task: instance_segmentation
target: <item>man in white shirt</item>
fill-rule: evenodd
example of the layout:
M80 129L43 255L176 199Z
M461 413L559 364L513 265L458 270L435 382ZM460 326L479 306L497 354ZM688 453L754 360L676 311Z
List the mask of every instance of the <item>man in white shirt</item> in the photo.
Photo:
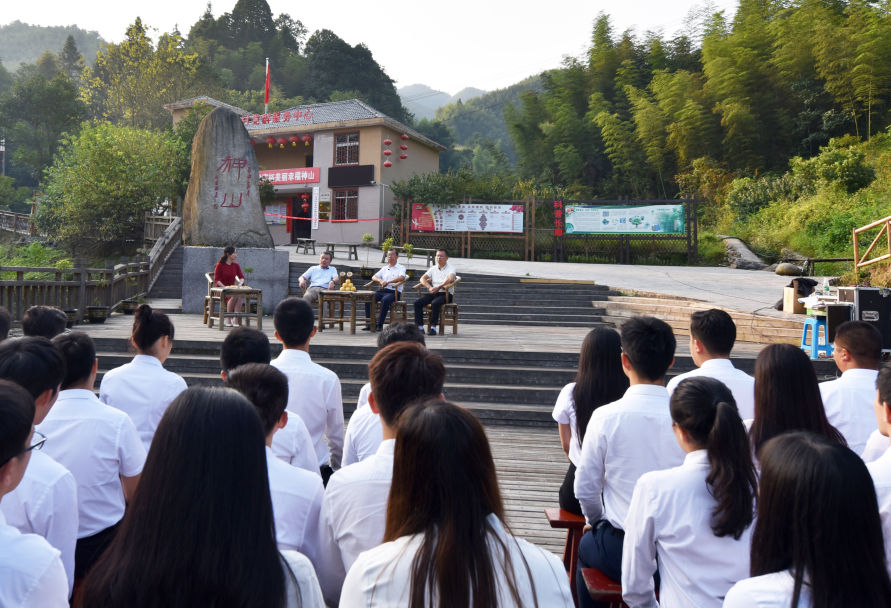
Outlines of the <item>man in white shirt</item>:
M77 483L79 521L75 559L75 579L82 579L113 539L125 511L125 507L135 492L146 457L146 452L133 421L126 413L102 403L93 392L98 366L93 340L86 333L78 331L56 336L52 341L65 360L66 373L56 404L37 429L48 438L45 452L71 471Z
M371 410L380 415L383 440L376 454L362 461L343 468L332 476L325 493L320 524L322 563L318 571L324 594L329 602L336 604L346 573L360 553L381 544L384 533L388 498L391 483L397 418L405 408L416 401L441 397L446 370L440 357L417 342L397 342L378 352L369 364L369 376L372 390L368 400Z
M886 565L891 575L891 450L887 450L884 454L876 460L866 465L874 481L882 525L886 556ZM886 365L878 372L876 383L877 388L874 400L874 412L879 432L889 441L888 437L891 433L891 366Z
M392 249L387 252L387 265L380 269L372 278L372 282L378 282L380 286L374 295L379 307L379 313L376 327L380 330L384 325L391 305L396 299L397 295L403 292L404 283L407 277L405 267L398 263L398 253ZM370 305L366 303L366 317L370 317ZM373 328L363 328L368 330Z
M320 476L318 461L313 441L302 419L295 412L288 412L285 426L274 434L271 447L274 454L282 461ZM224 340L220 353L221 378L225 381L229 372L242 365L249 363L269 364L271 360L271 350L268 337L261 331L251 328L241 327L230 332Z
M453 291L451 287L456 278L456 269L448 263L448 255L445 249L438 249L435 258L435 263L420 279L421 285L427 289L427 293L415 300L414 304L415 322L419 327L423 329L423 314L424 308L428 303L431 307L429 335L436 335L436 328L438 324L442 306L451 301Z
M820 390L827 419L844 437L849 447L858 454L863 453L870 435L877 428L875 415L871 406L875 398L876 382L881 355L882 339L880 332L869 323L861 321L851 321L841 324L837 329L834 340L833 358L842 374L838 379L820 383Z
M339 276L336 267L330 266L331 258L331 254L327 252L323 252L320 256L320 264L309 268L299 277L299 287L304 290L304 299L311 304L315 304L318 299L319 292L325 289L334 289L335 285L339 282Z
M306 425L312 438L322 479L325 484L333 471L340 468L343 447L344 421L340 380L335 373L313 362L309 355L309 344L316 331L312 307L306 300L290 297L279 303L274 312L275 337L283 344L282 353L270 363L287 376L289 384L288 411L297 413Z
M44 538L34 534L23 534L14 527L6 523L3 510L0 510L0 606L18 606L58 608L68 607L68 584L59 551L51 546ZM22 480L34 452L42 447L44 439L32 431L35 414L34 400L25 389L9 381L0 381L0 506Z
M371 393L370 382L361 387L357 403L357 409L349 419L344 442L343 465L346 466L362 460L375 454L382 441L382 429L379 415L372 411L368 403L368 398ZM393 343L406 341L425 344L424 332L411 323L396 323L388 326L381 332L378 338L378 351Z
M23 533L33 533L41 536L60 552L70 588L73 584L78 526L77 487L74 477L67 469L45 453L41 451L33 454L21 483L7 495L0 506L7 523ZM31 394L35 404L33 424L38 425L43 421L56 401L65 370L64 360L51 341L43 337L27 337L13 340L7 340L0 344L0 379L10 380L21 386Z
M598 606L590 599L581 572L581 568L597 568L610 578L620 582L625 519L636 482L646 472L678 466L683 462L684 455L674 436L669 408L669 396L664 384L665 373L673 362L676 343L671 327L663 321L652 317L638 316L627 320L620 328L622 347L622 367L631 384L622 399L595 410L587 427L575 479L575 492L587 521L593 528L583 536L578 552L577 593L580 606Z
M724 383L731 390L742 420L754 418L754 378L742 371L735 368L729 358L736 339L736 327L729 314L719 308L696 312L691 315L690 332L690 345L691 357L698 368L671 378L667 385L669 396L673 393L679 383L686 378L701 376L711 377Z
M308 557L318 570L319 538L319 517L324 490L320 475L287 464L276 457L271 448L274 435L288 423L289 418L286 408L289 392L288 380L280 371L268 364L250 363L232 369L225 381L226 386L242 393L256 408L264 425L266 436L267 469L275 522L277 543L280 550L291 550L298 551Z

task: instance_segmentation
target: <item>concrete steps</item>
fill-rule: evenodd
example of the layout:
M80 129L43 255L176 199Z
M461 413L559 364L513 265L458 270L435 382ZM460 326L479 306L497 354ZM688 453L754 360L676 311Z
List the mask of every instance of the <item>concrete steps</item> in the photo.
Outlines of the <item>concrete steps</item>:
M166 263L154 286L149 293L148 297L154 299L182 299L183 261L183 248L181 244L175 249Z

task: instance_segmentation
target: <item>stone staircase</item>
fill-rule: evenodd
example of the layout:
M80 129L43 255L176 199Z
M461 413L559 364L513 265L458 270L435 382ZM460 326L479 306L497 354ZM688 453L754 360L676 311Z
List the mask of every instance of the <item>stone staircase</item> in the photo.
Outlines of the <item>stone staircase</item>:
M151 299L162 300L173 299L182 299L183 261L183 247L181 245L176 248L168 259L155 284L147 296Z

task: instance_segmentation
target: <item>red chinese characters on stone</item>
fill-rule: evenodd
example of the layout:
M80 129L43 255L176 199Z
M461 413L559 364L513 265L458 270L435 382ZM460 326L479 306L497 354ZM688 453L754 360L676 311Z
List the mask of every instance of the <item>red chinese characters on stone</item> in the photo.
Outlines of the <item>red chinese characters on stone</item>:
M242 203L244 193L235 193L225 193L224 196L223 201L219 206L224 208L227 207L233 208L236 207L240 207Z
M240 182L241 170L247 167L247 159L241 158L238 159L226 156L217 168L217 173L229 173L233 171L237 171L236 182Z
M244 195L249 193L252 175L252 171L246 158L234 158L226 155L218 164L214 181L214 208L229 207L241 207ZM222 203L219 197L221 188L220 184L221 176L229 176L224 179L224 189L231 190L223 193ZM242 170L245 170L245 179L244 191L241 186ZM225 185L228 180L229 186Z

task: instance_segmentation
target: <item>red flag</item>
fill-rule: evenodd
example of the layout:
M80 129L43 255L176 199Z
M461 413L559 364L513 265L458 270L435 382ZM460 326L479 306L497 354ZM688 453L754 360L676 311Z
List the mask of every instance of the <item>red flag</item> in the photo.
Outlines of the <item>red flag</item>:
M266 62L266 73L265 86L264 103L267 104L269 103L270 87L270 76L269 61L267 57Z

